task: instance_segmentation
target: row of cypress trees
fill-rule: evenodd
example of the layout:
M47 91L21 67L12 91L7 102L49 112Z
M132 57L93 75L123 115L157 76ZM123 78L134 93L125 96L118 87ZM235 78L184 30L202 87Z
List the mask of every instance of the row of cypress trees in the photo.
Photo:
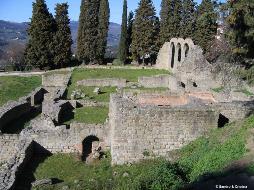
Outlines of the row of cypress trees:
M58 68L66 66L70 63L72 54L71 50L72 40L71 35L71 31L69 26L70 22L68 15L68 3L57 4L55 8L55 17L49 12L46 4L44 0L36 0L33 4L33 12L29 29L28 28L29 40L25 52L25 60L27 65L31 65L37 67L41 69L46 68Z
M213 39L217 31L217 15L215 9L215 3L211 0L202 0L201 4L198 7L193 0L162 0L161 5L160 20L156 15L155 8L151 0L140 0L138 7L136 11L135 18L133 22L127 25L127 2L124 0L122 23L122 31L119 49L119 57L122 63L126 63L127 57L125 52L131 51L132 59L136 61L141 59L144 63L145 58L150 58L150 62L154 62L156 55L163 44L174 37L191 38L206 51L210 46ZM126 43L127 36L131 36L131 44ZM131 25L132 30L130 31L125 28Z
M103 61L107 45L107 40L109 24L110 11L109 6L108 0L82 0L80 10L79 24L77 44L77 55L79 60L85 63L102 63Z

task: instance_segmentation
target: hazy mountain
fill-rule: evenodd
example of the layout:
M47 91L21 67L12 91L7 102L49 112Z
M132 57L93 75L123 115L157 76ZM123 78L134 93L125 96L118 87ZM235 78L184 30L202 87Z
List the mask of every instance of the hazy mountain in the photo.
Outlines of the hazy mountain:
M19 42L26 43L26 42L28 38L27 31L26 31L29 25L30 24L25 22L23 23L17 23L0 20L0 48L6 45L11 41L15 41ZM121 30L121 26L118 24L114 23L110 23L109 29L108 40L108 46L110 47L114 47L118 45L120 37ZM76 21L71 21L70 25L72 34L73 42L74 42L73 47L74 48L76 47L76 43L78 27L78 22Z

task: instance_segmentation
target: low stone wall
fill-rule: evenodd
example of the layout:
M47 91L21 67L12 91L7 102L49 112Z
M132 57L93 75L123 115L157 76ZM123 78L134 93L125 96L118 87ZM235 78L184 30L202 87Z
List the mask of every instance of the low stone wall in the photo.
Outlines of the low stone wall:
M217 127L219 115L217 111L205 106L175 107L174 108L166 106L142 106L129 99L124 98L117 95L112 95L110 102L110 112L111 138L111 146L112 164L122 164L136 162L145 159L162 156L165 157L170 158L170 151L178 149L199 137L206 134L209 130Z
M49 74L51 73L43 75L42 76L42 86L47 87L63 87L67 86L70 80L71 75L70 73L68 74Z
M19 143L19 135L15 135L3 134L4 135L0 135L0 163L4 163L8 161L17 151L16 147Z
M91 136L95 136L99 138L100 142L104 142L106 148L108 145L108 134L109 128L108 124L86 124L72 123L69 129L66 128L66 126L61 126L55 127L52 121L48 118L43 118L41 119L35 119L38 121L31 123L32 128L23 130L21 134L22 138L30 138L44 148L52 153L82 153L82 142L86 137Z
M168 88L169 86L169 75L156 75L158 76L146 77L139 77L138 79L138 83L142 86L146 88L157 88L161 87Z
M99 86L103 87L107 86L118 87L125 87L127 86L127 82L126 79L114 78L105 78L103 79L87 79L80 81L77 82L77 85L80 86Z
M29 140L20 140L15 148L16 148L16 151L9 160L0 167L0 189L2 190L6 190L13 189L15 184L16 177L22 173L22 171L27 163L29 162L32 156L33 152L33 142Z

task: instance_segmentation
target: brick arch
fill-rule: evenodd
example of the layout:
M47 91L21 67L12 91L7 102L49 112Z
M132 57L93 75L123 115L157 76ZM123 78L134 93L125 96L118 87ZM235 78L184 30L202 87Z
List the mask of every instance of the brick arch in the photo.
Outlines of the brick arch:
M187 59L191 52L191 49L195 46L193 42L190 38L182 39L184 38L172 38L170 41L165 43L159 52L156 63L156 67L158 68L165 69L169 69L173 71L177 68L179 64L183 63L185 59Z

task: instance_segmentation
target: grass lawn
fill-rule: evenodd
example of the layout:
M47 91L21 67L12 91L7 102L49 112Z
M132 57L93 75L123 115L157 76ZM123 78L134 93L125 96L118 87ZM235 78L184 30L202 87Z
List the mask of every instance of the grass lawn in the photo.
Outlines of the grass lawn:
M240 92L246 95L247 96L253 96L254 94L246 89L240 89L242 90L238 90L235 92Z
M108 117L109 108L107 107L81 107L83 108L79 108L75 109L74 118L70 120L65 122L65 124L69 124L74 121L78 122L79 123L96 124L103 124L106 120Z
M97 95L98 94L93 93L93 92L96 87L81 87L83 86L76 87L73 85L68 88L67 98L70 99L71 95L72 92L76 89L78 89L82 91L86 96L86 98L94 101L103 102L109 102L110 96L110 94L116 92L116 87L100 87L101 91L101 93Z
M224 89L224 87L220 87L211 89L213 91L217 93L219 93L223 91Z
M28 94L33 90L41 85L41 78L40 76L24 77L11 76L7 76L5 77L0 77L0 106L1 106L10 100L15 100Z

